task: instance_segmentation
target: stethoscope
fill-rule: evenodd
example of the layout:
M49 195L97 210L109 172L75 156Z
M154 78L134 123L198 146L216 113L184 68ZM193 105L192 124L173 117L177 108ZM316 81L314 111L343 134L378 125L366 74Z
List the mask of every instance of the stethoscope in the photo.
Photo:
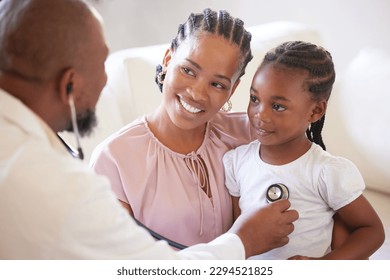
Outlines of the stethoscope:
M80 142L80 136L78 126L77 124L76 113L73 97L71 93L72 89L71 84L68 84L67 88L67 92L69 96L69 104L70 108L73 133L75 135L77 146L77 150L76 150L66 143L60 135L58 133L57 135L60 140L70 154L75 158L82 160L84 159L84 155Z
M147 230L155 239L160 240L164 240L171 246L180 250L187 248L188 247L184 245L167 238L157 233L133 217L133 218L137 224ZM80 146L76 150L66 143L64 139L58 134L57 135L60 140L72 157L82 160L83 160L83 154L82 150Z
M284 184L278 183L277 184L273 184L268 187L266 195L266 199L268 203L271 203L281 199L289 199L289 190ZM188 246L182 244L174 241L166 237L159 234L148 227L139 221L134 217L133 218L137 224L147 230L155 239L159 240L163 240L167 242L171 246L177 249L181 250L187 248ZM71 155L76 158L83 160L83 152L80 145L78 140L78 146L77 151L71 147L57 134L58 137ZM78 139L76 134L77 141Z
M70 153L73 158L77 158L78 159L83 160L84 156L83 152L80 146L77 149L77 150L73 148L68 144L65 141L58 133L57 136L61 142L65 147L69 153Z
M163 236L157 233L133 217L133 218L137 224L147 230L154 238L158 240L162 240L166 241L169 245L180 250L187 248L188 246L182 244L174 241Z
M273 184L268 187L266 195L266 199L268 203L271 203L281 199L289 199L289 192L288 187L283 184L279 183L277 184ZM159 240L163 240L167 242L171 246L180 250L187 248L188 246L182 244L174 241L166 237L159 234L148 227L139 221L134 217L133 218L137 224L147 230L155 239ZM68 151L74 158L83 159L83 154L80 146L77 151L71 147L58 135L59 138L64 145Z
M273 184L268 187L266 195L266 199L268 203L271 203L281 199L289 199L289 192L288 187L283 184L279 183L277 184ZM155 239L159 240L163 240L167 242L171 246L180 250L187 248L188 246L182 244L174 241L166 237L159 234L148 227L139 221L134 217L133 218L137 224L147 230ZM77 151L71 147L58 135L59 138L64 145L68 151L74 158L83 159L83 154L82 150L80 146L78 147Z
M281 199L288 199L289 197L289 189L284 184L278 183L277 184L273 184L268 187L266 195L266 199L268 203L271 203L277 201Z
M71 94L69 100L73 130L76 139L77 147L77 151L71 147L62 139L60 135L56 134L68 151L73 157L78 159L83 160L84 156L80 143L80 137L77 124L76 117L76 113L72 95ZM278 183L277 184L273 184L268 187L266 195L267 202L271 203L281 199L289 199L289 190L284 184ZM160 240L164 240L171 246L180 250L187 248L188 246L179 243L165 237L157 233L133 217L136 223L140 226L147 230L155 239Z
M273 184L268 187L266 195L266 199L268 203L270 203L283 199L288 199L289 197L289 189L284 184L278 183L277 184ZM141 222L134 218L134 219L138 225L146 229L152 236L158 240L164 240L171 246L181 250L186 248L189 246L186 246L177 242L171 240L157 233L143 224Z
M84 156L80 143L80 137L77 124L76 118L76 114L73 99L71 95L70 96L69 101L71 112L71 116L74 135L76 136L77 150L73 148L65 142L65 141L58 133L57 135L62 144L64 145L71 156L78 159L83 160ZM133 218L137 224L147 230L155 239L160 240L164 240L171 246L180 250L187 248L188 247L184 245L171 240L157 233L148 227L143 224L135 218L133 216Z

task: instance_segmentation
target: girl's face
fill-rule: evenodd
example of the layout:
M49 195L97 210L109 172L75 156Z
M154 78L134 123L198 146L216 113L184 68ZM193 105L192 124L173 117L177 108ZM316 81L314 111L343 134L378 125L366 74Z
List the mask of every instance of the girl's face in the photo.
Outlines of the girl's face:
M215 115L231 96L239 82L239 62L240 54L239 47L231 44L220 37L213 35L204 35L196 38L191 37L183 42L174 53L168 51L164 59L163 66L166 70L166 74L163 87L164 108L172 123L176 126L182 129L192 129L202 127L204 130L204 124L214 117Z
M248 114L251 123L262 146L280 146L290 148L296 147L295 144L302 144L302 141L308 141L305 133L310 123L314 122L321 118L324 113L326 106L326 101L314 101L311 97L305 85L305 81L308 77L308 73L304 70L299 70L282 67L276 67L271 63L256 72L252 82L250 93L250 101L248 107Z

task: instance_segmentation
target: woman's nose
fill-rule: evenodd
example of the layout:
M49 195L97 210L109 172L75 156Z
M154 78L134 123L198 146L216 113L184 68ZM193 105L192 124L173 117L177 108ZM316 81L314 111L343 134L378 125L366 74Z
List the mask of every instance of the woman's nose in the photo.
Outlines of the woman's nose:
M199 81L195 83L194 83L189 86L188 86L186 90L188 94L190 94L193 99L196 100L206 100L207 98L207 88L205 84Z

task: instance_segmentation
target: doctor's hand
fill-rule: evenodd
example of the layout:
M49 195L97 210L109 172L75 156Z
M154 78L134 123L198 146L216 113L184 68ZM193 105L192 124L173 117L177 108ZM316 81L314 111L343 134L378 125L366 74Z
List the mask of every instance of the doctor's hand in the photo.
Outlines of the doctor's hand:
M281 247L288 243L289 239L288 236L294 229L293 222L298 219L298 212L294 210L288 210L291 204L288 200L284 199L268 204L267 206L243 213L237 219L230 230L230 232L237 234L240 238L244 246L246 254L246 258L266 252L277 247Z

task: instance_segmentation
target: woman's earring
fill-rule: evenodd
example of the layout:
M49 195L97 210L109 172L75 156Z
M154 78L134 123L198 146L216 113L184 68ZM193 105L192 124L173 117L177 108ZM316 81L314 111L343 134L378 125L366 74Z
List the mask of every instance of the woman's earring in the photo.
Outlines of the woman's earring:
M224 105L221 109L221 111L226 112L227 112L231 111L232 107L232 101L231 103L230 98ZM227 108L224 106L227 105Z
M165 83L164 82L165 76L165 72L161 71L162 72L158 73L157 77L157 81L161 84Z

